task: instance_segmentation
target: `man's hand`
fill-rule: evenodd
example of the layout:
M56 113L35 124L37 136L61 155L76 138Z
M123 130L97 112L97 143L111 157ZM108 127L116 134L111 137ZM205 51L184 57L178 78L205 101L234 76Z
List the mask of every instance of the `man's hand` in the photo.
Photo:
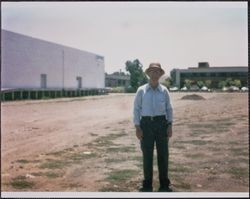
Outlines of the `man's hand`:
M141 130L140 126L135 126L136 128L136 135L139 140L142 140L143 134L142 130Z
M168 139L172 137L172 125L168 125L167 131L167 135Z

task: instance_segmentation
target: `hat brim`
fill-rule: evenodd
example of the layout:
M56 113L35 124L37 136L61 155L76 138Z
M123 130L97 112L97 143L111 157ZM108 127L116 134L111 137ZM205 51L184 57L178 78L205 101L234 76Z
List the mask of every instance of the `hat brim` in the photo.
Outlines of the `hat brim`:
M162 69L158 67L150 67L146 69L145 72L148 76L148 73L153 70L160 70L161 72L161 77L164 73L165 75L165 71Z

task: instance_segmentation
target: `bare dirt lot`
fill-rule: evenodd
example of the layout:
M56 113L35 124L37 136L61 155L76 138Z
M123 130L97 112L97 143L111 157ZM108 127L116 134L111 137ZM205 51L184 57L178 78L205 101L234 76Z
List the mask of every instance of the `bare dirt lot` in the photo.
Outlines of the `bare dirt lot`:
M61 192L65 191L82 192L96 192L107 191L118 192L122 191L129 192L137 192L143 176L140 146L135 134L132 119L132 113L134 94L111 94L113 95L30 101L2 102L1 107L1 173L2 191L50 191ZM170 93L174 110L173 136L170 140L170 158L169 173L173 188L177 192L249 192L249 164L248 97L247 93L195 93L205 98L205 100L183 100L182 97L192 93ZM154 190L159 187L156 158L154 158Z

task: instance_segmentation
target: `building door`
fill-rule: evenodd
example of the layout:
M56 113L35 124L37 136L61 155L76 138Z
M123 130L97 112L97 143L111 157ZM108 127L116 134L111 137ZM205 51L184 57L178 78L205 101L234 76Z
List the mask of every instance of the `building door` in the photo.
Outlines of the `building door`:
M77 80L77 87L78 89L82 88L82 77L78 77L76 78Z
M47 75L45 74L41 74L41 88L47 88Z

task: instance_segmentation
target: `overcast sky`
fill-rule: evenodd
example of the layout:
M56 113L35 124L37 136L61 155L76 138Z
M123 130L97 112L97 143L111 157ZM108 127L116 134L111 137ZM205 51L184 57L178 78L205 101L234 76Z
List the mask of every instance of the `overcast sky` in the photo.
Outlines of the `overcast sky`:
M247 2L129 2L13 2L2 2L2 6L1 10L2 28L8 30L87 51L101 55L105 57L105 71L109 73L120 70L125 71L125 61L130 60L139 59L145 68L152 62L160 62L168 75L171 69L178 68L196 67L199 62L206 61L210 63L210 66L248 66L248 41Z

